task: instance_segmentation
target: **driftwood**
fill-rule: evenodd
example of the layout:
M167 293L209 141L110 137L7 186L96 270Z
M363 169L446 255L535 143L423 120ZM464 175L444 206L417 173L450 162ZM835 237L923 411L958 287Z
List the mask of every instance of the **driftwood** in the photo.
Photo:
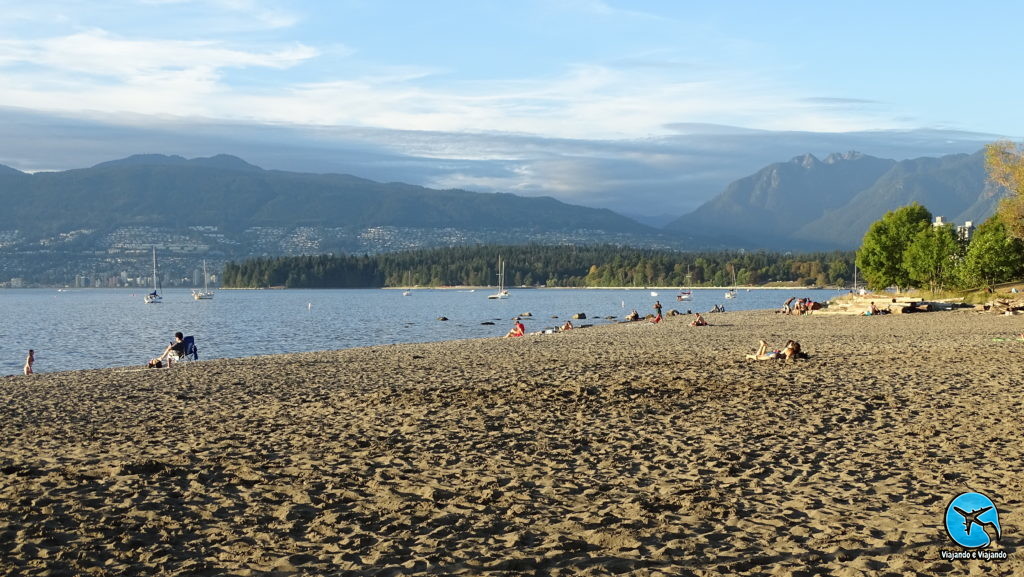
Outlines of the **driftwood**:
M1011 313L1011 314L1024 309L1024 303L1021 299L1001 298L997 298L986 305L986 310L996 312L1000 314Z
M933 302L925 301L923 297L911 297L874 294L876 295L847 295L829 302L827 307L818 314L834 314L863 315L869 310L872 302L882 313L901 314L947 310L959 306L960 302Z

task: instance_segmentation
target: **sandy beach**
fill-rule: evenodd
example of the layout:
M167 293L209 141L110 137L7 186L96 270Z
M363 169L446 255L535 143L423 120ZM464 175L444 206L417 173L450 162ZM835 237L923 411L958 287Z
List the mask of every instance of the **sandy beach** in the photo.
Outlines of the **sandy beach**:
M0 378L0 574L13 575L840 575L1024 574L1024 431L1024 341L1024 317L960 311L869 317L809 315L799 318L754 311L707 315L712 327L689 327L687 317L574 330L566 333L198 362L168 370L128 368ZM944 530L944 513L952 498L966 490L987 494L998 508L1003 537L988 550L1008 553L1004 561L944 560L942 550L959 550ZM790 363L744 360L762 338L780 349L789 337L800 341L811 358Z

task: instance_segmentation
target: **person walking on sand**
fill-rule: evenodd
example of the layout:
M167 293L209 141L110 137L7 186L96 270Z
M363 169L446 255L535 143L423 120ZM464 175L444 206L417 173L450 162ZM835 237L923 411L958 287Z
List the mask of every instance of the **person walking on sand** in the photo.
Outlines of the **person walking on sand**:
M24 374L27 375L33 374L34 350L30 349L26 358L23 370Z
M662 305L660 302L660 300L656 300L656 301L653 308L656 312L656 317L660 318L662 315Z

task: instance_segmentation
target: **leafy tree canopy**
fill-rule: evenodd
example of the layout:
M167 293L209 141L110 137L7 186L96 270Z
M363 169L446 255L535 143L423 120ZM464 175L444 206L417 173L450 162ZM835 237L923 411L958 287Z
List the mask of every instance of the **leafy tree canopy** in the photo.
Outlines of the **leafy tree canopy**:
M966 288L977 288L1024 277L1024 241L1009 236L1005 222L997 215L987 220L976 229L962 261L957 270L960 285Z
M857 254L857 263L867 281L869 288L876 290L882 290L890 286L903 287L912 286L913 281L904 261L904 254L920 232L930 226L932 215L927 209L915 202L910 205L888 212L879 220L871 225Z
M991 144L986 147L986 161L989 177L992 181L1008 189L1010 193L1001 203L998 214L1007 227L1007 231L1013 238L1024 239L1024 146L1006 141Z
M934 293L954 283L956 279L956 266L959 260L961 249L952 225L930 226L918 232L903 256L905 268L914 286L923 287L927 286Z

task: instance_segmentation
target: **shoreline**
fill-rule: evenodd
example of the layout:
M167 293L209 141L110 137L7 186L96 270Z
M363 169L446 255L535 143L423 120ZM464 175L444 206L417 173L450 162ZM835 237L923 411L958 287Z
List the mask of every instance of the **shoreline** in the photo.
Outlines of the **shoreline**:
M896 573L922 575L986 569L976 562L943 560L941 551L956 548L942 529L944 507L965 487L987 494L998 506L1006 537L990 550L1009 552L998 572L1024 572L1024 556L1015 550L1016 528L1024 525L1024 489L1015 478L1024 453L1017 417L1024 405L1022 318L966 310L876 317L784 316L761 310L714 314L710 327L690 327L685 316L511 339L486 338L204 361L170 370L99 369L14 377L0 381L0 498L9 506L0 512L0 573L245 574L293 573L506 575L516 573L563 575L765 575ZM790 337L799 340L811 358L790 363L745 361L760 337L777 347Z

